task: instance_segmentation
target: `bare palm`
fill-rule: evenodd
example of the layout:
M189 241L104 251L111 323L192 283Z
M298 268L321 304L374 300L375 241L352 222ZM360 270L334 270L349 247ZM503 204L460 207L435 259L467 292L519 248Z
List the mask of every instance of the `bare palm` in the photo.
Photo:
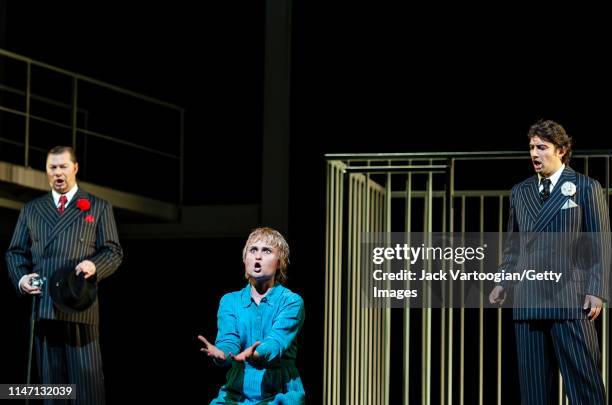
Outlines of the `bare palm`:
M246 349L237 355L233 356L235 355L230 354L232 360L237 361L235 362L255 361L257 360L259 356L258 357L256 350L255 352L256 347L260 345L261 343L262 342L258 341L251 346Z
M207 339L200 335L198 335L198 339L205 345L199 351L206 353L206 355L216 360L225 361L226 359L225 353L219 349L214 345L207 340Z

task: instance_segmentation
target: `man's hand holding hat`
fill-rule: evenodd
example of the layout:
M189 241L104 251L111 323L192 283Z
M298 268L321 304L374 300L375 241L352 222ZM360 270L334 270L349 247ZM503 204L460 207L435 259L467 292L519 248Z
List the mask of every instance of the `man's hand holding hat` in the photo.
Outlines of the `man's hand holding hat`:
M79 275L80 273L84 273L86 279L96 274L96 267L94 263L88 260L84 260L77 265L75 269L76 269L76 274Z

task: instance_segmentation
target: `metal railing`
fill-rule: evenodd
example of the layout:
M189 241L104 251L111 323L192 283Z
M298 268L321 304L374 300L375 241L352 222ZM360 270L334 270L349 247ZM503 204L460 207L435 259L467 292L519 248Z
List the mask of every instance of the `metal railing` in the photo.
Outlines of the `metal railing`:
M366 308L360 295L361 234L373 230L372 218L384 218L374 228L383 232L475 232L496 231L501 235L506 228L509 192L512 185L534 173L529 163L527 151L508 152L460 152L373 154L327 154L326 261L323 404L361 403L389 404L391 393L401 393L401 403L420 403L428 405L434 402L442 404L487 403L501 404L509 396L516 395L518 387L510 395L502 382L512 378L502 366L508 351L502 350L502 337L513 333L512 326L501 319L505 310L499 308L485 317L484 303L478 308L405 308L400 321L394 326L402 344L392 345L390 332L392 324L401 318L390 316L391 309ZM573 151L572 167L600 181L609 199L611 150ZM609 312L605 303L601 324L602 373L605 385L609 390ZM559 405L566 404L566 398L559 374ZM480 174L470 183L470 169ZM402 373L402 380L389 378L396 373ZM394 350L395 366L391 362L389 350ZM485 330L496 335L485 340ZM373 203L373 197L384 199L382 203ZM439 357L438 363L433 361L432 352ZM380 387L374 392L367 387ZM491 355L485 357L485 347ZM466 366L471 359L473 367Z
M0 131L0 144L12 145L23 149L23 159L18 163L28 167L32 166L31 152L46 153L48 149L36 144L31 140L31 130L33 122L70 132L71 138L70 144L78 154L82 173L88 157L88 139L95 139L170 160L178 170L178 180L177 201L180 205L183 201L184 179L184 109L179 106L163 101L114 85L32 59L0 48L0 74L3 66L8 61L22 63L25 71L25 82L22 88L3 83L3 77L0 75L0 111L14 117L23 118L23 136L18 139L6 137ZM143 103L151 108L162 108L177 121L168 124L176 130L174 135L167 138L176 142L175 147L176 152L171 152L130 140L119 129L112 133L92 130L88 124L90 116L97 112L90 108L83 108L79 103L82 85L94 86L100 91L107 91L117 96L125 97ZM70 81L70 102L59 101L52 97L46 97L32 92L33 68L65 77ZM70 114L69 123L32 113L32 101L66 110ZM16 108L1 102L8 95L23 99L23 108ZM169 134L157 134L166 138ZM98 108L105 108L103 103ZM101 152L96 148L96 153Z

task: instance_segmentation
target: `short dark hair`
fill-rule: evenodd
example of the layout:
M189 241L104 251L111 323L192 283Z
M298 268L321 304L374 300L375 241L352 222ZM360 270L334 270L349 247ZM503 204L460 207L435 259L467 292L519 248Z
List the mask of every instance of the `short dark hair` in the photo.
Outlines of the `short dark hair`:
M552 143L557 148L562 148L565 152L562 158L562 163L566 164L570 161L572 149L572 139L561 125L551 120L545 120L541 119L529 128L528 137L530 139L537 136L543 140Z
M51 155L55 155L62 154L66 152L68 152L73 163L77 163L76 155L74 150L72 147L68 146L56 146L52 148L48 152L47 156Z

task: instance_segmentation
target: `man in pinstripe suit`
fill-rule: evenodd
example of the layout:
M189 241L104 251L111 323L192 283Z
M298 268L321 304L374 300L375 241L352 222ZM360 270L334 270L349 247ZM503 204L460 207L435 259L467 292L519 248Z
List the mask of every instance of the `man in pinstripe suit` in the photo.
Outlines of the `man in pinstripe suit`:
M607 280L610 261L610 227L606 196L597 181L576 172L567 166L571 153L571 139L560 124L550 121L540 120L530 128L528 135L531 159L536 175L514 186L510 198L509 234L500 270L510 272L531 269L542 272L551 270L562 273L563 282L555 286L550 282L523 282L513 285L501 283L492 290L489 299L492 304L503 305L507 289L513 287L515 300L513 313L517 346L522 404L551 404L553 400L553 384L556 371L560 369L567 394L571 404L604 404L606 395L600 370L600 354L596 332L593 322L599 315L607 294Z
M106 201L91 195L79 188L76 183L78 164L73 150L69 147L59 146L50 150L47 157L46 168L51 192L26 204L21 211L6 257L10 277L18 293L40 296L37 315L39 319L36 328L36 344L37 362L43 384L76 384L76 404L104 404L104 384L98 335L99 314L97 301L86 310L75 313L65 313L55 308L45 283L41 289L31 285L32 278L41 276L49 280L54 271L67 266L73 266L77 275L83 273L85 278L96 277L98 282L112 274L122 261L123 254L118 239L112 208Z

